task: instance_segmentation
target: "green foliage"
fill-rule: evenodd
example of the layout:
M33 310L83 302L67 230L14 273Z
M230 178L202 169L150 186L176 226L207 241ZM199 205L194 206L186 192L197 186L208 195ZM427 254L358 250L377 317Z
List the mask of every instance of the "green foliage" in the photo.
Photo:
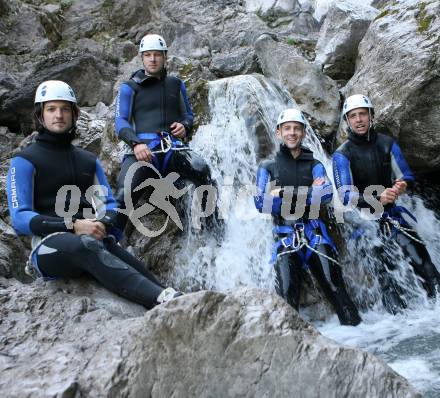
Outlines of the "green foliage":
M417 18L418 23L418 27L417 29L418 33L422 33L426 32L429 28L434 17L433 15L428 15L426 9L426 4L422 2L422 3L419 4L419 10Z
M292 38L287 38L286 41L287 44L293 46L295 46L299 44L300 43L296 40Z
M384 17L388 15L394 15L398 13L398 10L396 9L391 9L389 8L384 10L379 14L378 14L374 20L375 21ZM394 6L394 3L393 4Z
M68 10L66 9L70 8L73 3L73 0L61 0L60 2L60 6L63 11Z

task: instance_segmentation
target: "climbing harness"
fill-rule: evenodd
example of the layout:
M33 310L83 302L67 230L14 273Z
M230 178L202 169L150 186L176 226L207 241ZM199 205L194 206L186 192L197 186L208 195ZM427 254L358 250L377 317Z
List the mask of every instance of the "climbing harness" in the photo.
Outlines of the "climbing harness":
M402 225L408 225L404 219L403 220L402 214L407 214L417 223L417 219L403 206L395 206L388 212L384 212L382 216L381 222L383 226L383 232L386 238L390 238L394 236L399 232L406 236L412 240L423 245L426 245L423 241L411 235L409 232L413 231L413 229Z
M326 244L330 246L334 252L337 252L336 248L327 232L325 225L321 220L311 220L306 223L299 222L295 223L293 227L289 226L276 226L273 231L275 234L287 234L287 236L274 243L272 249L271 264L275 263L278 258L293 253L298 253L302 260L303 266L307 268L307 264L312 252L317 254L338 265L340 265L338 261L315 248L321 244ZM321 229L321 235L314 232L318 229ZM307 250L304 252L301 250L304 246ZM284 249L280 252L278 252L281 247Z
M157 158L157 157L153 155L153 163L156 168L163 174L166 170L173 151L186 151L191 149L188 146L184 144L169 133L164 131L157 133L142 133L138 134L138 137L143 140L150 140L146 144L152 153L154 155L161 154L165 155L161 166Z

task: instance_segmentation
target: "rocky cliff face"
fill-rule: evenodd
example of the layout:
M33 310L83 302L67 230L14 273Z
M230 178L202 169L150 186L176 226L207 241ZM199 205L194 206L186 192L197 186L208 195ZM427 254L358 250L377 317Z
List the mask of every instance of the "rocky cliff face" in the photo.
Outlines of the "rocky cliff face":
M112 183L116 179L122 147L115 138L113 127L114 98L119 84L141 65L136 49L142 35L152 31L163 34L169 46L169 71L184 78L197 116L196 127L211 120L208 82L235 75L258 73L281 88L304 110L316 132L327 137L338 129L340 94L368 93L376 106L376 121L397 138L415 171L435 171L440 168L438 127L439 121L439 1L400 0L395 2L373 1L372 6L336 1L319 21L314 18L316 1L298 0L191 1L157 0L146 2L138 0L64 0L57 2L38 0L0 0L0 144L1 148L0 225L0 275L24 280L23 267L29 244L17 239L9 225L4 184L8 161L17 147L32 131L31 117L36 86L46 79L62 79L74 87L83 110L79 123L80 145L99 154ZM0 389L10 396L230 396L409 397L416 396L406 382L373 356L358 351L341 348L323 338L277 298L251 289L228 295L205 292L184 297L145 315L142 309L83 281L21 284L13 280L0 279L1 322ZM180 241L164 255L165 244L133 234L127 240L164 278L174 271L173 254L182 246ZM267 154L271 143L267 138L270 128L249 96L247 115L258 114L253 121L260 145L257 152ZM180 235L169 229L169 242Z

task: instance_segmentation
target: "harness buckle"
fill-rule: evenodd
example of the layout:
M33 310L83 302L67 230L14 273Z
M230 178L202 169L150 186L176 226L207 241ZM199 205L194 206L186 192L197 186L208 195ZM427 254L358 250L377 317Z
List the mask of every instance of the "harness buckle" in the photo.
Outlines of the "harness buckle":
M283 245L284 248L287 248L293 245L288 244L287 241L289 238L289 236L288 236L286 237L285 237L280 240L282 245Z

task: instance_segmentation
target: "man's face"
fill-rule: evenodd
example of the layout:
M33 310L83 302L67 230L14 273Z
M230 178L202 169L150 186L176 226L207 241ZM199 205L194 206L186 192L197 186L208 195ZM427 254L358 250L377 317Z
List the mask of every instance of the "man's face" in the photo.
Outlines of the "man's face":
M142 53L142 59L143 63L146 73L150 75L157 76L161 75L166 60L166 56L164 52L152 50L153 51L146 51Z
M348 122L351 128L356 134L363 135L367 133L369 129L370 125L370 116L368 108L357 108L348 112L347 116Z
M50 132L55 133L63 133L68 131L72 128L73 124L73 117L72 106L70 102L66 101L60 101L48 101L43 104L43 113L42 117L43 119L44 125Z
M277 130L276 134L290 150L293 150L299 148L303 139L305 134L304 129L304 125L301 123L293 121L282 123Z

